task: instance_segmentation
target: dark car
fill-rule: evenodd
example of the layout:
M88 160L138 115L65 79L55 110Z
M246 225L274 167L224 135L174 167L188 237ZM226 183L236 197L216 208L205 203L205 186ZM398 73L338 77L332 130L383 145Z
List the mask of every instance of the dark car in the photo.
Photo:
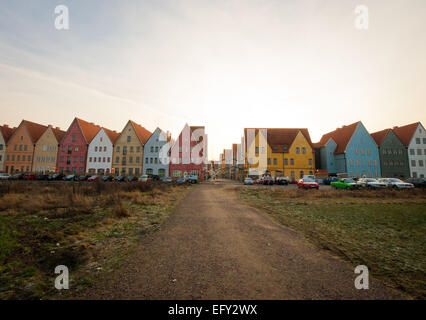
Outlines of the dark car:
M37 176L36 179L37 180L41 181L45 181L49 179L49 175L43 174L41 174Z
M15 174L13 175L12 175L10 179L13 180L22 180L24 176L23 174Z
M417 188L425 188L426 186L426 179L424 178L410 178L412 179L408 179L407 182L412 184Z
M187 179L184 177L180 177L175 181L179 184L182 184L187 182Z
M113 181L113 177L111 176L106 175L102 177L102 180L105 182L109 181Z
M52 176L49 176L49 180L55 180L53 181L62 180L64 177L65 176L61 173L55 173L57 174L53 174Z
M22 178L24 180L36 180L36 175L32 174L24 174Z
M127 181L131 182L136 181L138 181L138 177L134 176L128 176L127 179Z
M68 175L63 178L64 181L74 181L78 180L78 176L77 176L73 174L69 175Z
M270 176L264 176L262 179L262 184L267 185L273 185L274 183L274 181L272 177Z
M118 176L114 178L114 181L121 181L119 182L125 181L125 177L123 176Z
M147 176L152 179L154 181L159 181L160 179L160 177L158 175L150 174Z
M328 177L328 178L323 180L323 184L326 185L331 185L332 182L336 182L339 181L339 178L337 177L332 176L334 177Z
M81 181L87 181L87 179L91 176L87 175L82 175L78 177L78 180Z
M281 185L288 185L290 183L290 179L287 177L277 177L275 181L276 184Z

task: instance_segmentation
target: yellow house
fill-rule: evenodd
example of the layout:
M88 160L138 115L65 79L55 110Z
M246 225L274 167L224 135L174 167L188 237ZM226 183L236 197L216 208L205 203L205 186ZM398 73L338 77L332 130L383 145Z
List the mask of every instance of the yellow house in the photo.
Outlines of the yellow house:
M146 143L152 134L152 133L140 125L130 120L128 122L116 140L114 146L112 167L114 172L118 175L140 175L144 172L142 170L143 164L143 149Z
M65 133L64 131L60 130L60 128L53 128L50 124L42 135L38 140L35 145L33 159L33 163L32 167L34 172L45 173L52 172L56 171L58 148L60 142Z
M245 170L246 176L260 176L264 174L268 174L274 177L285 176L295 179L301 178L306 174L314 174L315 168L315 160L314 149L307 129L301 128L247 128L245 131L245 141L247 150L245 160Z

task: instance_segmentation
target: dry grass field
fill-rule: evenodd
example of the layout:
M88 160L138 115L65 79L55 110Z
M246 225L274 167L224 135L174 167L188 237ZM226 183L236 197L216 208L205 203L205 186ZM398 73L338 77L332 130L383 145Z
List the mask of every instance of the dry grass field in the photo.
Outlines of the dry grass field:
M256 188L244 187L239 190L240 198L245 202L267 213L278 222L295 230L302 234L311 242L320 247L330 251L354 265L364 264L368 266L372 275L378 279L414 298L426 299L426 190L360 190L356 191L338 190L323 191L311 190L299 190Z
M0 299L33 299L60 298L60 293L54 287L54 268L58 265L66 265L70 270L70 286L82 290L100 274L104 275L113 270L128 256L140 236L145 233L155 231L168 216L176 205L186 194L191 187L151 183L57 182L37 182L15 181L0 184Z

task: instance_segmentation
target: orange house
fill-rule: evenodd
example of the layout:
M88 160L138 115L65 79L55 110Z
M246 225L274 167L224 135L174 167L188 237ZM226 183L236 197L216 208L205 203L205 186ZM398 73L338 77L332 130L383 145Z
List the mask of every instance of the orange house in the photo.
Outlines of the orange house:
M32 172L32 167L35 144L47 129L47 126L25 120L24 119L13 133L9 139L6 150L6 158L4 164L4 170L8 173L15 173Z

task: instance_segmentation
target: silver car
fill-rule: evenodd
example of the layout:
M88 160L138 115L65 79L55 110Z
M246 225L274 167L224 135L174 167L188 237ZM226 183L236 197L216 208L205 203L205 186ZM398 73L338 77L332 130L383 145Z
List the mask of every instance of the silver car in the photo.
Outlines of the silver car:
M376 179L372 178L361 178L357 181L357 185L360 187L363 187L371 189L387 188L387 184Z
M10 179L11 175L7 173L0 173L0 180L6 180Z
M395 178L381 178L383 179L379 179L379 181L385 183L389 188L400 189L407 189L414 188L414 185L410 183L404 182L402 180Z

